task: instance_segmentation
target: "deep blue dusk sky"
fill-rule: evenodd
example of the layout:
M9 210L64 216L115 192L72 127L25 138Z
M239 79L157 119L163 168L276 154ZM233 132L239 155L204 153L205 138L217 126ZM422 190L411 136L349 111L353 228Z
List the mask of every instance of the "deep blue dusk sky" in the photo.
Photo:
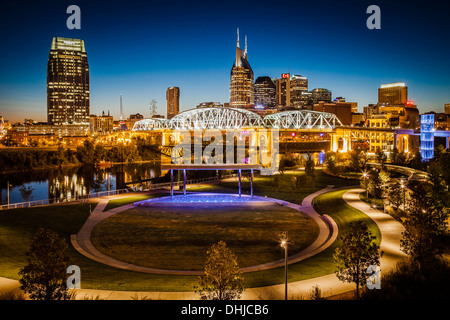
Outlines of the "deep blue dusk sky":
M236 41L236 28L240 28L242 47L244 42L244 34L248 36L249 61L256 76L279 77L281 73L301 74L309 79L309 88L326 88L332 90L333 98L340 96L358 103L359 110L368 103L377 103L377 89L382 83L405 82L409 88L409 98L417 104L421 113L429 111L442 112L444 103L450 103L450 5L435 0L423 1L372 1L358 0L324 1L157 1L54 1L34 3L16 1L12 4L2 4L0 13L1 47L0 71L0 112L6 120L23 122L24 118L46 121L46 68L52 37L58 36L84 39L90 65L91 113L111 112L117 118L119 114L119 98L122 93L125 115L138 112L148 117L150 101L156 98L159 113L166 115L165 89L177 85L181 90L181 110L191 109L203 101L228 102L230 71L234 60ZM367 8L371 3L381 7L381 30L370 30L366 28ZM81 8L81 30L68 30L66 8L75 3Z

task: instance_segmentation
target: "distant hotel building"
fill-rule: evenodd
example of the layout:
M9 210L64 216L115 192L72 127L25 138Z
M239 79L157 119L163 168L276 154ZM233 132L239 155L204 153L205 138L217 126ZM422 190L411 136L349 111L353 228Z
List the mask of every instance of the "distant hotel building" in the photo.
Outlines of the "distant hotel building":
M49 55L47 70L47 120L49 125L56 124L89 124L90 107L89 74L89 68L86 50L85 49L84 40L57 37L53 38Z
M378 90L378 103L380 104L403 105L405 105L408 99L408 87L403 83L394 83L390 84L383 84Z
M171 119L172 118L179 113L179 107L180 89L177 87L169 87L171 88L167 88L166 94L167 106L167 119Z
M230 85L230 107L241 108L250 105L254 104L254 76L253 71L248 61L247 46L247 41L245 41L245 52L240 48L239 39L239 30L238 28L237 38L236 57L233 66L231 70Z
M446 103L445 105L444 103L444 113L448 115L450 115L450 103Z
M276 89L275 85L270 77L266 76L262 76L257 78L255 82L255 105L260 106L264 106L262 107L273 109L276 105Z
M367 126L377 128L391 128L414 129L420 129L420 116L416 105L412 101L408 101L408 88L405 83L393 83L391 84L382 84L378 90L378 104L369 106L364 108L365 119Z

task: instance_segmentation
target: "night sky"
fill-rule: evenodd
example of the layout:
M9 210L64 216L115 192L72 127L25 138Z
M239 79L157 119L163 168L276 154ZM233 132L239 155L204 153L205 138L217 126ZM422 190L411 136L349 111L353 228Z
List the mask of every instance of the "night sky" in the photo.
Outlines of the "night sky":
M421 113L429 111L443 112L443 103L450 103L450 6L442 1L376 1L354 0L332 1L156 1L50 1L2 3L0 13L1 46L0 73L0 112L5 119L15 122L30 118L40 121L46 121L46 69L52 37L80 38L85 41L90 68L91 114L98 114L109 111L117 118L119 114L119 98L122 93L125 114L138 113L150 116L150 100L156 99L159 113L166 115L165 89L176 85L181 89L180 110L187 110L204 101L228 102L230 71L234 60L236 41L236 28L240 29L242 48L247 34L249 61L256 76L280 77L281 73L301 74L309 79L309 88L326 88L331 90L334 98L340 96L358 104L359 112L367 104L377 102L377 89L382 83L405 82L409 88L409 98L417 104ZM381 9L381 30L370 30L366 27L367 7L376 3ZM69 30L66 26L67 6L77 4L81 10L81 30Z

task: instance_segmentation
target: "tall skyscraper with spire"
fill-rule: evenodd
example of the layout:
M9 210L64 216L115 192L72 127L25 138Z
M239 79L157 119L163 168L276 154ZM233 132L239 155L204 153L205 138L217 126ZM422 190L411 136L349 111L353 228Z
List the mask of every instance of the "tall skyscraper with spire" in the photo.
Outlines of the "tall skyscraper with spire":
M242 108L248 105L254 104L254 76L253 71L248 61L247 44L247 37L245 37L245 48L244 52L240 47L239 38L239 29L237 29L237 40L236 55L235 60L233 66L231 70L230 89L230 107Z

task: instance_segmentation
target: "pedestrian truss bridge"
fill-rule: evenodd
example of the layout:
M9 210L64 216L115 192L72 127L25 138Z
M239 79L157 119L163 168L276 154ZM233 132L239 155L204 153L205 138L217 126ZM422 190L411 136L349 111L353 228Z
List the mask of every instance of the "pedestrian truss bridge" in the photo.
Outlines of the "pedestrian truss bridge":
M185 111L178 114L171 119L157 118L144 119L136 122L133 127L132 131L176 130L196 130L213 129L226 130L243 129L247 128L290 129L300 130L302 129L327 131L331 131L337 126L343 126L335 114L305 110L285 111L267 115L263 117L255 113L245 109L218 107L209 107L207 108L198 108Z

